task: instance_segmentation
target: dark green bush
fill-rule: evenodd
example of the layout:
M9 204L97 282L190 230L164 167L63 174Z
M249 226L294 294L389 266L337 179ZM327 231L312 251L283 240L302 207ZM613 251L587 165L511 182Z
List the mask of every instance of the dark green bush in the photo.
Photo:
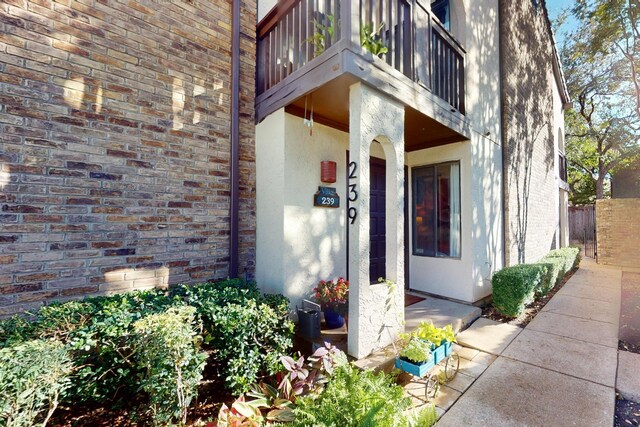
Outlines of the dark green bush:
M499 312L507 316L516 317L522 313L526 305L533 301L535 291L540 288L542 283L546 278L548 274L548 268L546 264L521 264L502 269L494 274L492 279L493 291L493 304Z
M279 357L286 354L292 345L294 325L289 319L289 300L281 295L262 295L255 284L235 279L216 284L195 285L185 289L184 294L185 301L196 308L203 323L205 344L214 350L211 358L220 362L227 387L235 393L240 394L247 391L251 385L262 375L270 375L276 373L280 367Z
M541 282L539 288L535 291L541 296L545 296L561 281L565 274L564 267L564 260L559 258L547 258L545 257L538 262L547 266L548 272L545 278Z
M61 393L70 386L69 377L73 366L66 348L61 342L53 340L31 340L9 347L0 349L0 425L11 427L29 427L35 425L46 425L58 405ZM36 423L37 418L41 420Z
M221 365L229 388L235 391L245 390L259 375L271 373L280 355L286 354L292 344L293 324L288 318L288 300L282 296L262 296L255 284L237 280L227 280L222 282L175 286L168 290L138 291L104 297L88 298L80 302L70 302L43 307L35 313L31 321L16 317L0 322L0 348L33 339L54 338L61 340L70 351L77 369L72 376L73 386L68 389L64 399L69 402L114 401L123 396L136 394L141 373L133 361L133 326L135 322L148 316L165 312L171 307L189 305L194 306L198 317L204 325L207 347Z
M495 273L492 280L493 288L493 303L497 310L507 316L516 317L521 314L527 304L532 302L535 294L543 296L548 294L563 279L567 272L578 266L580 259L580 250L576 247L567 247L551 251L536 264L523 264L505 268Z
M197 393L197 388L201 380L207 354L200 350L201 336L197 333L200 328L195 319L195 308L187 306L169 308L166 312L151 315L139 320L134 323L135 336L134 341L135 352L134 357L137 367L143 372L139 387L149 396L148 413L155 425L171 425L175 420L185 425L189 406Z
M561 258L564 262L564 269L565 273L568 272L578 265L580 258L580 249L576 247L564 247L566 248L557 249L550 251L544 258Z

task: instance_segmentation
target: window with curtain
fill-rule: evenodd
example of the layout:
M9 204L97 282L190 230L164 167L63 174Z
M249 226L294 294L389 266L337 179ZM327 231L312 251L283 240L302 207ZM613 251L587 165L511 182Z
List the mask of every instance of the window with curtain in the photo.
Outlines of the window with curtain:
M412 168L412 176L413 204L412 208L413 226L413 255L435 257L460 257L461 238L460 199L460 168L459 161Z

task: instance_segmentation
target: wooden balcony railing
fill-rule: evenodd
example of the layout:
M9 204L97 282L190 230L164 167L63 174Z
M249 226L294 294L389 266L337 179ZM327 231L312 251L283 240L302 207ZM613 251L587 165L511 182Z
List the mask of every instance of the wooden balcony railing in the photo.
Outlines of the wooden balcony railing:
M431 12L428 0L283 0L258 25L258 49L257 94L262 94L281 82L315 58L321 56L333 46L340 43L358 52L362 52L360 36L363 27L375 30L379 29L374 38L389 50L380 57L390 66L427 89L450 104L454 109L464 114L464 69L465 51ZM358 14L358 19L353 19L354 12Z

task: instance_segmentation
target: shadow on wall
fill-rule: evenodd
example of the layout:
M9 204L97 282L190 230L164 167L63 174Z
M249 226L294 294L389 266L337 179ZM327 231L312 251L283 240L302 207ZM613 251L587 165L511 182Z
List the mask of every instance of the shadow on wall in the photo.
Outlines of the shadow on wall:
M507 139L504 143L507 153L505 170L508 174L508 187L511 195L507 198L509 214L506 220L510 222L509 227L511 244L506 248L510 253L515 247L518 263L526 262L531 243L527 244L531 231L544 234L545 230L531 230L530 206L533 194L548 199L551 194L543 194L547 189L544 185L548 180L550 174L554 179L554 151L553 128L550 121L553 116L553 106L552 91L549 85L552 80L549 70L545 69L551 62L548 45L550 41L544 36L545 31L523 31L509 31L505 53L506 60L504 77L507 108L505 122ZM510 13L514 14L509 25L514 26L517 22L526 23L521 28L526 28L536 24L540 17L532 17L532 6L527 3L513 9ZM540 200L536 200L536 217L546 217L545 209L553 206L541 206ZM516 200L512 200L514 189Z
M346 277L345 251L346 247L344 235L345 225L345 220L344 216L330 210L318 208L312 210L302 206L287 206L285 210L297 219L296 224L285 229L285 248L287 249L284 260L287 273L285 278L288 283L286 293L293 304L300 304L301 300L312 296L312 288L316 286L318 279L323 280L335 279L340 276Z
M59 22L44 21L36 12L11 5L1 7L0 31L8 37L1 43L3 82L0 131L0 199L13 216L2 231L11 233L12 247L3 247L15 255L14 286L22 292L12 296L16 305L41 304L44 300L77 298L91 293L160 286L227 275L228 226L223 219L228 213L228 144L219 143L228 139L229 92L220 72L201 66L211 58L201 59L210 48L208 37L185 41L177 31L154 41L151 26L165 26L160 18L166 13L165 7L190 8L186 3L158 7L156 11L138 5L147 18L139 30L148 37L123 38L114 28L95 17L57 3L48 13L64 16ZM33 49L23 49L26 32ZM39 191L23 190L28 186Z
M466 42L478 47L479 51L474 53L476 64L467 67L467 87L477 86L478 90L473 94L475 98L468 96L468 114L473 116L480 131L486 132L472 148L471 162L473 171L483 171L483 179L472 177L471 183L475 200L481 201L472 205L472 233L474 241L487 242L473 248L476 270L473 276L482 280L482 294L490 293L492 273L502 265L500 249L503 243L501 222L502 208L500 201L502 197L502 187L494 184L502 180L500 148L497 142L500 138L499 131L499 97L500 85L493 70L499 56L498 35L498 14L496 9L489 8L478 2L470 2L468 16L473 17L473 32L467 31ZM478 70L478 75L472 74L472 70ZM487 43L493 39L497 43Z

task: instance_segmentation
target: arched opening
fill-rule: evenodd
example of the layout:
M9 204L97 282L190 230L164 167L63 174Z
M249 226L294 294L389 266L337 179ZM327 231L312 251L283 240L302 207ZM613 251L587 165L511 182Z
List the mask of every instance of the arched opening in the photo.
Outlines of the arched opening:
M390 139L383 135L377 135L370 146L370 235L370 279L372 284L378 282L378 278L384 278L396 282L398 278L397 266L395 262L398 256L404 256L398 248L399 239L403 238L398 233L396 224L400 214L404 212L401 194L398 193L398 180L404 181L403 174L398 172L396 151Z

